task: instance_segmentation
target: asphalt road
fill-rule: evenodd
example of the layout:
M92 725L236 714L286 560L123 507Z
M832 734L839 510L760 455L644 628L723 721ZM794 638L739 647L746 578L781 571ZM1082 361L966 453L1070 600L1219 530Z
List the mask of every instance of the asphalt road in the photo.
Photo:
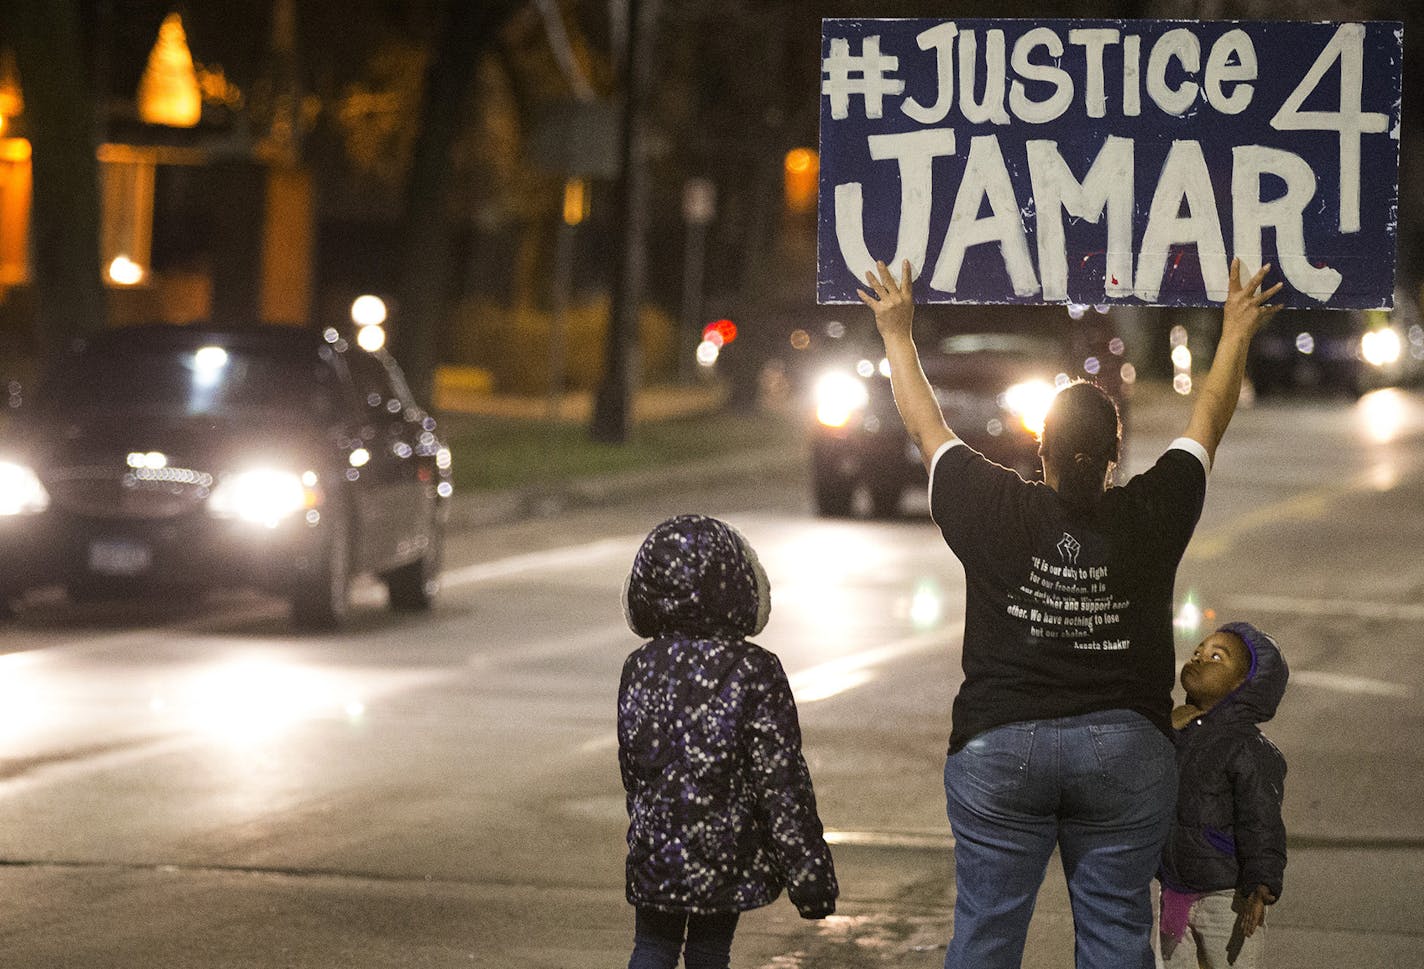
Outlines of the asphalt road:
M939 966L953 902L951 846L940 779L958 663L963 574L915 500L902 520L829 522L813 518L799 467L759 469L753 480L656 490L634 500L470 532L453 542L445 598L428 618L389 615L375 586L361 589L353 626L341 636L302 638L288 632L277 603L253 596L113 607L33 598L0 635L0 966L112 969L182 967L611 967L626 964L632 925L622 886L623 809L612 730L620 660L636 644L619 613L620 585L640 537L663 516L695 509L733 520L758 548L772 578L774 613L760 643L779 653L794 679L809 761L844 888L839 914L823 923L802 923L786 900L744 917L733 959L746 968ZM1218 457L1204 517L1178 578L1181 656L1212 621L1246 617L1278 636L1294 674L1281 714L1266 729L1290 761L1285 814L1292 846L1284 896L1267 923L1272 966L1418 966L1424 937L1424 640L1424 396L1386 391L1361 399L1275 402L1241 411ZM1025 966L1071 966L1071 917L1056 865L1041 894ZM1157 398L1135 408L1128 469L1140 469L1186 424L1187 401Z

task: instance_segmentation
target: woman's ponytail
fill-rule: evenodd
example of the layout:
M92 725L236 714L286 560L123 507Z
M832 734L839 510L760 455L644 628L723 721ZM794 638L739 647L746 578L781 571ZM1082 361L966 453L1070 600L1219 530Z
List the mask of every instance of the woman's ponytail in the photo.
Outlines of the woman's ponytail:
M1078 511L1090 511L1101 498L1108 469L1118 460L1121 436L1121 423L1115 402L1102 389L1091 383L1077 382L1068 386L1057 395L1046 418L1041 447L1045 468L1051 468L1061 497L1070 507Z

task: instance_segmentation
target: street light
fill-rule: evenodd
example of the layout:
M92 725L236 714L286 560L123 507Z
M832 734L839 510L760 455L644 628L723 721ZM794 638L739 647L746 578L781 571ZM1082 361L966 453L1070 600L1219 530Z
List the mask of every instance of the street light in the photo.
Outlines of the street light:
M385 345L386 337L382 324L386 321L388 314L386 304L380 297L369 294L359 295L353 302L350 311L351 319L357 325L356 340L358 346L372 353Z
M385 302L379 297L371 294L365 294L359 296L353 301L350 312L353 322L358 326L379 326L386 321L388 313Z
M145 275L143 267L137 263L125 254L120 254L111 261L107 270L110 280L116 284L123 286L134 286L141 282Z

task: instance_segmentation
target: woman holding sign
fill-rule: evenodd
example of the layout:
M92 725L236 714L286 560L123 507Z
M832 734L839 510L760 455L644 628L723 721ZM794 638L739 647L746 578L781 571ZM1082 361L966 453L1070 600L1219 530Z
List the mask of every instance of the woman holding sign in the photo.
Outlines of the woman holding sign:
M1152 969L1150 887L1174 810L1177 779L1170 724L1175 667L1171 619L1175 571L1199 518L1212 458L1237 404L1250 339L1277 309L1263 304L1281 288L1261 289L1269 265L1242 284L1239 261L1233 261L1219 345L1186 428L1150 469L1119 488L1106 485L1119 453L1120 423L1114 402L1091 383L1073 384L1058 394L1046 421L1040 448L1045 482L1027 482L964 445L946 424L920 363L912 336L913 304L909 262L897 280L882 261L858 295L871 307L886 349L897 408L929 471L931 514L967 575L962 687L955 699L945 781L949 817L955 838L957 896L947 969L1018 967L1036 896L1054 847L1059 848L1073 908L1078 969Z

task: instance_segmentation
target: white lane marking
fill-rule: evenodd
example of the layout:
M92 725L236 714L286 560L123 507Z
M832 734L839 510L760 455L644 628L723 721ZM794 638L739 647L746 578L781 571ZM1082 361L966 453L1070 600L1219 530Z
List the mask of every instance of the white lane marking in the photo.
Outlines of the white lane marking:
M798 705L802 706L848 692L874 679L874 668L894 660L939 648L960 635L963 627L962 621L890 642L885 645L823 662L790 674L788 678ZM589 754L601 753L617 747L616 732L593 738L578 747L581 752Z
M131 724L138 730L124 747L91 755L69 756L61 746L22 773L0 779L0 800L96 773L116 771L163 756L204 748L219 751L260 751L281 746L285 737L298 731L359 725L373 702L431 686L450 678L448 669L428 668L398 672L380 668L322 669L274 660L258 660L250 668L240 661L198 662L157 672L146 671L135 677L142 685L134 689L125 681L108 680L122 691L112 696L91 698L97 703L127 709L140 704L149 719ZM50 685L66 705L88 698L61 679L52 683L42 680L24 684L32 692ZM11 748L29 739L19 733L28 727L23 723L6 723L0 716L0 727L6 727ZM110 724L95 722L95 733L106 729ZM80 671L68 675L83 680L87 675ZM26 748L30 757L40 748Z
M1189 546L1184 557L1189 560L1211 560L1227 554L1251 532L1289 521L1304 522L1326 517L1329 503L1355 493L1391 490L1402 480L1414 473L1418 461L1401 459L1389 464L1377 464L1341 481L1303 491L1280 500L1256 507L1227 521L1212 529L1199 531Z
M608 559L626 557L629 567L642 539L642 536L604 539L590 543L516 555L487 562L478 563L442 573L442 584L448 587L467 585L507 578L535 571L594 565Z
M586 754L593 754L602 753L616 748L618 744L616 732L610 732L591 739L580 745L579 752Z
M824 832L826 843L836 846L933 850L952 850L956 844L950 831L929 830L913 831L845 831L832 829Z
M1309 670L1292 671L1290 678L1292 686L1301 685L1310 686L1349 694L1407 699L1413 697L1415 691L1406 685L1368 678Z
M873 678L875 668L897 659L938 648L962 634L964 624L960 621L897 640L882 646L829 660L798 671L789 677L791 687L798 703L804 704L823 700L858 687Z
M1327 599L1263 595L1237 595L1225 597L1232 610L1256 611L1319 617L1344 617L1396 621L1424 621L1424 604L1376 602L1344 599Z

